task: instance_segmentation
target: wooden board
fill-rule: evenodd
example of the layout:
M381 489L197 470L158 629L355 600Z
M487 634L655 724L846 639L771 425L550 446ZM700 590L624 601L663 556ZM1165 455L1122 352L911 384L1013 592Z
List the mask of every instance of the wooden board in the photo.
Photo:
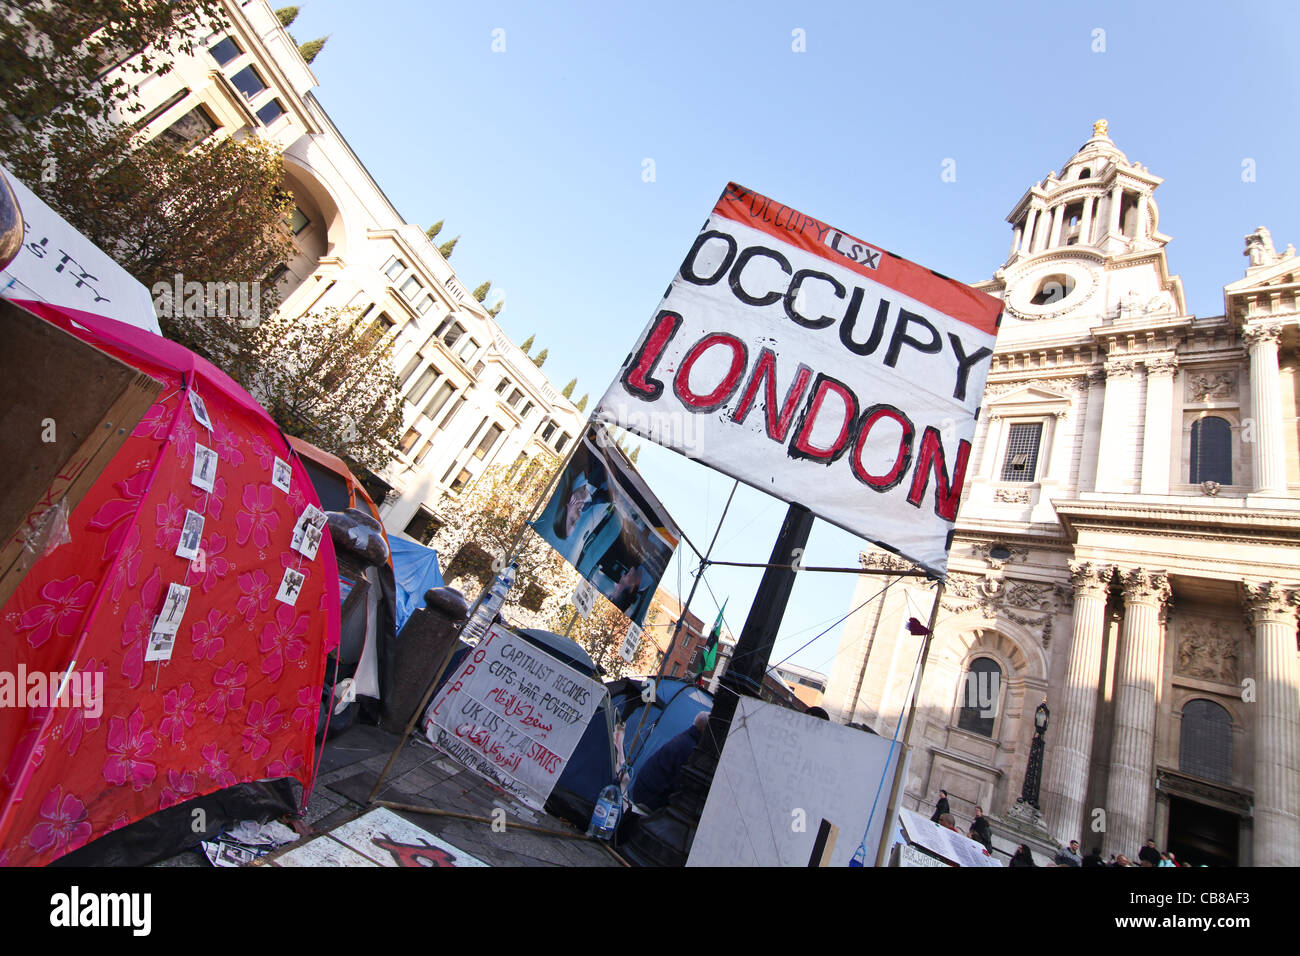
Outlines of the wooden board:
M0 607L7 601L40 554L23 547L45 513L62 502L70 514L160 394L162 383L17 306L0 299L0 336L6 345L0 363L0 543Z

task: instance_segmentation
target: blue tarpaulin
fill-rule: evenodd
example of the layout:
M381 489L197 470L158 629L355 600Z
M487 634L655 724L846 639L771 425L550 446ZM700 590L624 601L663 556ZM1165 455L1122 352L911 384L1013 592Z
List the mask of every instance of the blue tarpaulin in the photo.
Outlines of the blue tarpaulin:
M389 538L396 588L397 629L399 633L413 612L424 606L424 596L427 590L443 586L444 582L438 563L438 553L434 550L402 536L390 533Z

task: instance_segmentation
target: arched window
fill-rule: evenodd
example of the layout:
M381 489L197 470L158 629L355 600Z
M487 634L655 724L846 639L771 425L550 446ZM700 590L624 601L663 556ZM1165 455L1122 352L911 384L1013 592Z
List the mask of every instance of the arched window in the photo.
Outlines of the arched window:
M1081 169L1078 176L1078 179L1081 180L1089 178L1091 174L1091 170L1086 167Z
M1207 481L1215 481L1222 485L1232 485L1232 444L1231 427L1228 421L1215 415L1195 420L1191 432L1191 447L1189 480L1193 485Z
M1179 767L1182 772L1205 779L1226 784L1232 781L1232 737L1231 718L1227 710L1220 705L1207 699L1196 699L1185 703L1182 714Z
M991 658L979 657L971 661L959 690L960 709L957 724L960 729L992 738L1000 698L1001 672L999 665Z

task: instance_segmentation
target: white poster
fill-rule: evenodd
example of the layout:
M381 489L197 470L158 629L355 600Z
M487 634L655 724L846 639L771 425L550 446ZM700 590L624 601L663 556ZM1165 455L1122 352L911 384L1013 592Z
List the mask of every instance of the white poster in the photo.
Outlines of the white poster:
M627 663L631 663L634 658L642 636L642 628L633 622L629 628L624 640L621 645L619 651L620 657Z
M427 737L449 755L535 809L541 809L606 693L603 686L564 664L502 626L494 624L436 696L424 716Z
M687 866L808 866L822 819L839 828L828 866L847 868L866 835L865 859L873 866L888 810L887 803L900 748L891 751L889 739L803 714L774 704L745 697L740 698L688 859Z
M1002 302L732 183L721 197L644 332L593 417L642 435L789 502L798 502L825 519L943 575Z
M161 334L150 291L109 256L76 230L5 169L4 173L12 187L21 209L24 229L23 243L13 261L0 274L0 295L13 299L28 299L80 310L115 319L157 334Z

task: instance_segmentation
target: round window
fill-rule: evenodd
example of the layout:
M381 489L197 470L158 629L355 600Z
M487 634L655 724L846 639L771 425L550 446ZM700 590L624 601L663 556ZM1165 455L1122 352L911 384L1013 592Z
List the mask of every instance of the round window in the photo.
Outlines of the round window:
M1030 301L1031 305L1041 306L1056 303L1066 298L1074 291L1076 284L1072 276L1062 273L1045 276L1040 282Z

